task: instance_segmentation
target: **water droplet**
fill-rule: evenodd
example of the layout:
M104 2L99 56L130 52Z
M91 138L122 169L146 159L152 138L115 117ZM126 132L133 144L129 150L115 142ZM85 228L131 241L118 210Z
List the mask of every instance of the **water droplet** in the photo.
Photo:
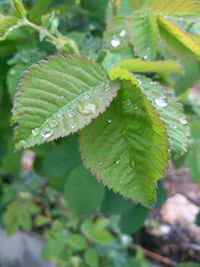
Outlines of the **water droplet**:
M113 47L118 47L121 43L119 39L112 39L111 44Z
M87 101L90 97L87 93L84 97Z
M188 122L186 117L184 116L183 116L179 118L179 122L184 125L186 125Z
M131 104L131 103L130 99L127 99L125 103L126 103L127 106L130 106Z
M49 128L45 128L47 129L42 130L41 135L44 139L46 139L52 136L53 132L53 130Z
M176 129L177 129L177 125L174 125L173 128Z
M73 108L70 108L68 112L68 116L71 118L75 117L76 113Z
M39 133L39 129L37 128L33 129L32 130L32 134L33 136L37 136Z
M17 148L21 148L25 146L24 145L27 143L23 140L19 141L19 143L17 144Z
M130 163L130 165L134 170L135 168L135 163L133 159Z
M155 99L156 106L157 104L158 106L163 108L167 106L168 105L167 100L168 99L164 96L161 96Z
M98 95L101 101L105 100L104 99L103 97L103 93L101 92L99 92Z
M126 33L125 29L124 31L123 29L120 33L120 37L124 37Z
M58 124L57 121L53 120L49 123L50 127L55 128L57 125Z
M108 118L107 122L110 124L111 122L112 124L112 118Z
M115 159L115 163L117 166L120 162L120 159L118 158Z
M57 117L62 117L63 115L62 111L60 111L57 113Z
M95 115L96 111L96 105L92 103L84 103L86 104L79 105L78 110L81 114L86 115Z
M104 89L105 92L108 92L110 88L109 85L106 85Z
M76 123L73 123L70 125L71 129L75 129L77 127Z
M100 166L104 163L101 161L97 163L99 164L98 165Z
M138 107L135 103L134 106L134 110L138 110Z

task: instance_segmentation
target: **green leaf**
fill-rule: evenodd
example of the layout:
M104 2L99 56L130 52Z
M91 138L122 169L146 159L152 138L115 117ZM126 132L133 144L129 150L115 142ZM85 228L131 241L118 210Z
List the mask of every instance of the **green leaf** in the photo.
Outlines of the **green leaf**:
M127 20L126 22L126 17L114 17L108 24L104 33L104 41L106 48L115 48L121 45L122 44L127 43L128 39L127 37L126 26Z
M63 191L65 186L66 181L69 174L72 170L74 168L79 164L81 164L81 161L80 156L78 151L77 136L73 135L63 139L56 146L54 145L45 151L41 165L41 169L40 171L43 176L47 177L48 181L54 186L60 190Z
M26 17L26 11L23 5L22 0L13 0L13 5L16 11L20 17Z
M86 264L90 267L98 267L99 263L98 264L98 259L96 251L93 249L87 249L84 254L84 260Z
M175 24L169 20L161 16L158 16L158 23L161 37L169 49L176 54L182 57L192 59L199 59L200 57L200 44L194 39L185 31Z
M125 233L129 234L133 234L143 227L144 223L145 220L148 214L148 210L145 208L139 205L136 205L128 214L124 214L121 219L120 224L121 230Z
M168 0L151 0L149 7L153 9L155 12L170 15L199 15L200 13L200 6L198 1L196 0L172 0L174 1Z
M170 60L162 61L153 61L155 62L150 61L146 61L139 59L126 59L128 60L124 60L116 65L127 70L131 72L140 72L144 73L148 72L164 73L182 73L183 71L182 67L175 61Z
M193 121L191 125L191 137L189 149L189 153L187 155L186 161L190 171L193 181L197 183L200 183L200 120L195 120L197 121Z
M72 210L77 213L82 214L87 214L92 212L96 210L100 205L103 200L104 196L104 189L102 185L98 183L93 175L81 165L77 167L70 173L65 186L65 195L69 205Z
M188 144L190 133L190 128L186 117L183 110L182 104L177 101L172 91L167 90L162 86L148 78L142 77L138 77L141 84L141 87L144 91L148 98L154 106L160 117L166 125L167 131L169 138L171 149L172 154L180 154L187 151Z
M98 64L83 57L66 55L66 57L60 55L49 57L47 61L41 61L38 65L34 65L24 76L20 84L20 88L16 96L15 100L13 121L18 125L15 132L15 140L17 148L25 148L51 141L60 137L66 136L77 131L90 123L92 119L96 117L105 110L117 93L119 87L118 83L114 83L109 81L106 74Z
M146 7L150 0L128 0L130 6L133 11L135 11L143 8Z
M84 250L87 246L87 244L85 240L82 236L78 234L74 234L70 233L67 239L67 245L74 251L79 251Z
M182 93L186 90L190 88L195 85L198 81L200 77L200 63L198 62L194 62L186 60L181 60L179 63L183 66L184 70L184 75L181 76L181 78L179 74L178 79L176 82L175 86L176 96L178 93L178 95Z
M157 53L158 35L157 23L155 18L153 14L151 12L147 12L142 10L134 12L129 18L128 23L128 33L130 40L131 44L134 46L134 50L137 55L142 58L151 60L155 58Z
M86 166L90 168L100 181L125 197L141 203L146 206L151 206L155 199L156 181L160 178L164 177L166 168L168 163L168 140L165 127L158 115L140 88L137 82L132 75L125 70L118 68L119 72L110 73L111 80L119 78L129 80L124 81L117 97L106 112L99 117L87 127L80 132L80 150L82 158Z
M19 18L15 16L6 16L0 15L0 41L4 40L8 35L11 32L21 26L21 22Z
M200 264L198 263L190 262L186 262L184 263L179 264L175 267L200 267Z
M104 214L109 216L112 215L125 214L129 212L133 208L135 204L132 201L124 199L124 198L117 194L116 194L111 190L107 190L106 192L106 196L102 204L101 210Z

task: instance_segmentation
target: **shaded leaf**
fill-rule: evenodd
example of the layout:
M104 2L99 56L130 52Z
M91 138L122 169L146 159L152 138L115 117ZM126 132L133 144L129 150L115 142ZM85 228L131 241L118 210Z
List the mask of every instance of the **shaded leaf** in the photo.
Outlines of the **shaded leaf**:
M104 111L116 95L119 88L118 84L109 81L106 74L98 64L85 58L77 56L65 56L60 55L49 57L47 61L41 61L38 65L34 65L24 76L20 84L20 88L15 99L13 122L17 123L15 135L16 148L25 148L46 142L51 141L60 137L66 136L77 131L90 123L90 121Z
M165 170L167 166L168 156L168 141L165 128L162 122L149 101L134 80L133 75L124 70L110 74L111 79L118 79L116 78L131 80L123 83L117 98L113 102L107 111L99 117L91 124L80 132L80 150L82 158L85 164L97 177L101 181L116 192L122 194L125 198L130 198L149 207L155 200L155 196L156 182L158 178L162 178L165 174Z
M87 170L81 165L79 165L79 166L72 170L66 182L65 189L65 196L71 209L72 210L77 213L82 214L87 214L92 212L96 210L100 205L103 200L104 196L104 189L102 185L97 182L94 176Z

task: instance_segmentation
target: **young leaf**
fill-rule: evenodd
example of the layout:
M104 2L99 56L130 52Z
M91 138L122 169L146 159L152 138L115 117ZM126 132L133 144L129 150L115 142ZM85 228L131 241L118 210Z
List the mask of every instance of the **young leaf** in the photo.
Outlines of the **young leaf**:
M170 60L166 61L157 61L153 62L149 61L145 61L140 59L129 59L122 61L116 65L118 66L132 72L144 72L144 73L148 72L164 73L182 73L183 71L182 67L174 61Z
M151 206L155 200L156 181L164 176L168 161L168 139L164 125L148 100L135 81L132 75L124 70L114 75L110 78L119 78L129 80L123 81L122 86L117 97L106 112L99 117L87 127L80 132L80 151L85 165L90 168L92 172L96 175L98 179L111 188L125 197L141 203L146 206Z
M200 6L197 0L172 0L174 1L168 0L151 0L151 2L149 6L151 8L158 13L161 13L169 15L199 15L200 13Z
M154 16L151 12L147 12L143 11L140 10L135 12L129 17L128 26L128 32L131 44L134 46L134 50L137 55L145 59L149 59L150 60L155 58L157 53L158 34L157 23Z
M166 91L165 88L160 85L156 82L153 82L151 79L143 77L139 77L140 84L148 98L154 106L160 117L164 122L166 126L170 142L171 150L172 154L178 154L186 152L189 140L190 130L186 117L184 114L182 104L178 102L172 92Z
M10 32L11 32L15 29L21 26L21 21L18 17L14 16L6 16L0 15L0 41L4 40Z
M118 47L120 44L125 43L129 40L127 40L126 23L126 18L124 17L115 17L109 22L104 33L104 42L106 47L109 48Z
M98 64L85 58L76 56L65 56L59 55L49 57L47 61L41 61L38 65L34 65L24 76L22 80L17 94L15 100L13 121L18 124L15 134L16 148L25 148L53 140L62 136L66 136L77 131L90 123L92 119L96 117L105 110L112 100L116 95L120 85L109 81L106 74Z
M16 11L20 17L26 17L26 11L23 5L22 0L13 0L13 5Z
M194 59L199 59L200 57L200 44L195 40L185 31L178 26L167 19L161 16L158 16L158 23L161 36L161 37L168 47L175 53L181 56L182 57Z

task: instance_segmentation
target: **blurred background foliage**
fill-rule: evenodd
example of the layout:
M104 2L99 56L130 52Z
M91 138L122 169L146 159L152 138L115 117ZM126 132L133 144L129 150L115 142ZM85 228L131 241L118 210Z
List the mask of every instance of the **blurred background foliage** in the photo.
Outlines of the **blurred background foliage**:
M13 134L10 122L12 103L21 75L28 67L51 54L55 53L56 49L54 45L46 41L33 30L27 27L22 27L11 33L8 38L0 43L0 193L0 226L6 229L8 234L13 234L19 230L38 233L45 236L46 242L43 249L43 258L62 267L96 267L101 266L146 267L150 266L138 244L133 251L130 245L134 240L134 236L143 226L148 214L148 209L123 198L99 184L89 171L82 165L78 151L77 135L70 136L54 142L36 147L30 151L16 152L13 147ZM103 45L103 34L106 23L110 18L113 11L111 1L105 0L97 1L79 0L24 0L23 2L27 10L29 19L36 24L42 24L52 32L58 31L64 36L69 37L78 43L82 53L101 62L105 69L110 69L117 61L135 56L130 46L125 44L109 50ZM187 90L197 84L200 74L200 63L177 58L185 71L183 77L176 75L164 75L157 77L160 81L169 86L173 86L177 96L182 102L186 111L192 122L192 134L188 153L178 158L174 158L175 164L179 167L185 163L189 166L194 182L200 183L200 89ZM200 22L188 20L179 20L182 27L188 30L191 34L200 39ZM0 0L0 14L13 14L11 0ZM162 182L158 187L158 199L155 207L161 206L167 197ZM118 16L129 15L131 11L127 0L122 0L118 12ZM157 59L176 58L162 45ZM188 267L193 265L183 265L179 266Z

